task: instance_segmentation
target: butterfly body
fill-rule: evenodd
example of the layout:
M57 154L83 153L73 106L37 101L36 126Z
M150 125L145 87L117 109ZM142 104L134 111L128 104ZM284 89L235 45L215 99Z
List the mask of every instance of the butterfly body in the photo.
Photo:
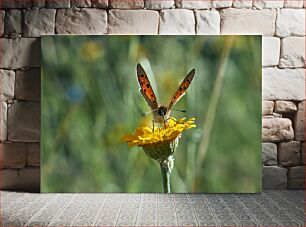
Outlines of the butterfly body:
M168 118L169 120L170 114L170 109L169 111L168 107L162 105L158 107L156 111L153 111L154 120L159 123L164 123Z
M171 99L169 104L168 106L162 105L158 105L156 97L152 87L148 78L144 70L140 64L137 64L136 71L137 69L137 76L140 87L140 92L143 96L150 107L154 117L154 121L160 123L165 123L165 121L169 119L171 111L173 107L185 93L191 82L193 78L195 73L194 69L187 75Z

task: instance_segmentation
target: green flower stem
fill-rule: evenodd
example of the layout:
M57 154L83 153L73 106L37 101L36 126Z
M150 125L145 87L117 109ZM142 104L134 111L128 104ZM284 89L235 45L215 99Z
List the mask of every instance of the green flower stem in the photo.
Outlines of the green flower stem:
M171 193L171 188L170 184L171 184L170 178L171 172L173 168L174 163L174 159L172 155L165 160L160 162L160 166L162 177L164 192L167 193Z
M165 193L171 193L170 186L170 177L174 164L174 159L173 155L178 145L179 139L179 137L178 137L171 141L167 141L162 143L152 144L143 145L142 148L145 153L151 158L157 161L160 165L164 190Z
M160 165L162 177L164 192L167 193L171 193L170 182L170 174L167 168L167 167L164 166L163 163L160 163Z

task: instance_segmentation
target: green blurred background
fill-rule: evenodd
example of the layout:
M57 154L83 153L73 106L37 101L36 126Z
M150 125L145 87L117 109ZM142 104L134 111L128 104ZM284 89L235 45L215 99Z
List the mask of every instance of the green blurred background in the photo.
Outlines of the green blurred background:
M140 114L150 110L140 93L136 77L136 64L140 62L148 74L160 104L167 104L183 79L193 67L196 71L195 77L185 96L177 103L176 108L187 110L187 113L171 112L176 118L187 117L196 117L197 128L185 131L175 154L175 165L171 178L172 192L261 192L261 36L45 36L41 39L42 55L42 100L41 157L42 164L41 177L41 192L163 192L159 164L149 158L139 146L130 148L120 140L123 135L134 132L136 127L150 122L150 117L145 119ZM225 67L223 72L221 65Z

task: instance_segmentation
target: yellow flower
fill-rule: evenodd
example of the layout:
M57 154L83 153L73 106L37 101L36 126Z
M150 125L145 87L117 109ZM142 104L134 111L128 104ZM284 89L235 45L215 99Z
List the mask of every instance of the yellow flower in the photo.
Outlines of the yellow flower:
M164 192L169 193L171 192L170 187L170 175L172 170L174 166L174 159L173 155L178 145L179 139L182 132L186 129L197 127L194 122L196 118L192 118L186 121L186 118L183 118L177 121L175 118L171 118L160 128L155 128L155 129L148 127L138 127L135 133L126 135L121 139L126 142L128 142L129 147L138 145L141 146L144 152L151 158L157 161L160 165L163 180Z
M192 118L186 121L186 118L183 118L177 121L175 118L170 118L168 122L160 128L155 128L153 132L153 128L147 127L141 127L137 128L135 133L133 134L129 134L125 135L122 139L123 141L128 142L128 146L130 147L135 146L142 146L162 144L163 143L167 143L174 140L181 135L182 132L186 129L192 128L196 127L196 126L194 122L195 118Z
M97 59L97 58L101 56L102 52L102 50L101 45L95 42L91 41L87 42L81 47L81 53L83 58L87 61L93 61Z

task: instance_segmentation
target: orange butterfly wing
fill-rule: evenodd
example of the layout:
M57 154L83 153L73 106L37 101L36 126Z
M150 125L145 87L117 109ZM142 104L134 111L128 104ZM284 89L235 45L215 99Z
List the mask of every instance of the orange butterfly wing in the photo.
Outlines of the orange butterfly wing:
M147 75L146 74L144 70L140 64L137 64L137 76L140 87L140 91L143 96L150 107L152 111L158 108L157 100L154 92L151 85Z
M186 91L190 85L194 77L195 73L195 69L194 69L189 72L189 73L185 78L180 85L178 89L172 98L168 107L169 109L169 110L179 101L181 97L185 95Z

